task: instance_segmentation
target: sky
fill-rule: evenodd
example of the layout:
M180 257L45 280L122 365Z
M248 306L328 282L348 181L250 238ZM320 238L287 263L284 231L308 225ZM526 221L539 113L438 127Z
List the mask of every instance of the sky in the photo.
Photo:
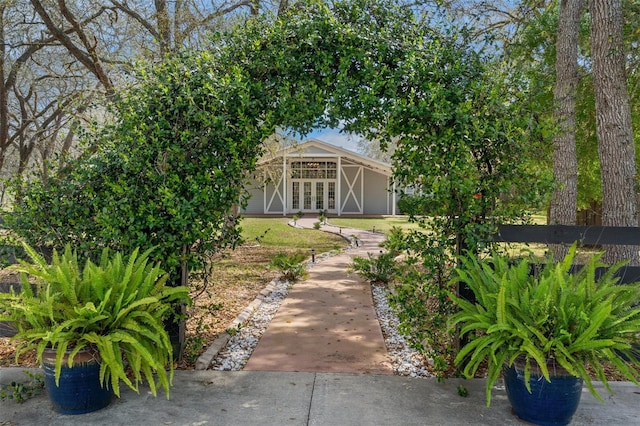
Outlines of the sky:
M297 139L302 141L313 138L329 143L338 147L355 152L359 152L358 145L358 141L362 139L360 136L341 133L339 129L329 128L324 128L322 129L316 129L312 132L303 138L297 137Z

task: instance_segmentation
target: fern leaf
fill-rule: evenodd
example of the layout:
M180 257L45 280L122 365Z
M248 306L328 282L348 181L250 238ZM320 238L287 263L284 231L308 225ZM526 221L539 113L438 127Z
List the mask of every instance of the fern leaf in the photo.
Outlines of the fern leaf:
M529 342L524 342L520 349L527 354L527 365L529 358L533 358L538 365L544 377L548 381L550 381L550 377L549 372L547 366L547 362L546 358L542 352L535 346ZM525 379L528 384L528 378L525 378Z
M582 333L577 338L574 342L574 346L579 346L592 339L595 337L599 328L605 321L609 315L612 309L611 303L603 303L595 309L591 317L591 321L589 327Z
M506 317L506 297L507 293L508 283L506 276L504 276L500 281L500 288L498 293L496 315L497 325L506 325L507 320Z

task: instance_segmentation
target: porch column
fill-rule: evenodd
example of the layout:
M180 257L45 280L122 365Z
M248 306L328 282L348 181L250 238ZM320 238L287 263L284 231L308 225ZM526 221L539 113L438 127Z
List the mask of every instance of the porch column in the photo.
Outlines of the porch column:
M364 196L365 198L364 190L365 170L364 166L360 166L359 171L361 179L360 192L361 212L359 213L364 214L365 212L365 208L364 210L365 203Z
M389 203L393 203L395 195L395 191L393 194L389 194L389 190L390 188L392 192L396 188L392 185L394 184L389 185L391 182L391 176L387 176L387 213L388 215L390 209L393 215L393 212L395 212L395 207L393 206L389 209Z
M392 215L395 216L396 214L396 183L394 179L392 186L393 187L392 206Z
M342 169L341 160L341 156L338 156L337 159L337 191L336 189L337 195L337 212L338 216L341 216L342 209L341 202L342 196L341 191Z
M263 199L263 213L267 215L267 174L266 167L265 167L262 172L262 179Z
M287 174L286 170L287 170L286 166L287 162L285 153L284 155L283 153L283 176L282 181L283 189L282 187L283 193L282 192L283 204L283 216L286 216L287 212Z

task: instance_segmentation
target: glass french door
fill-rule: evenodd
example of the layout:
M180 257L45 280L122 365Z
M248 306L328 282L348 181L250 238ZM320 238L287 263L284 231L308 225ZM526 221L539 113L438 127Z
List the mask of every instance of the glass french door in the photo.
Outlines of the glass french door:
M335 210L335 191L336 185L335 181L319 180L297 180L292 181L291 204L291 211L316 212L322 210Z

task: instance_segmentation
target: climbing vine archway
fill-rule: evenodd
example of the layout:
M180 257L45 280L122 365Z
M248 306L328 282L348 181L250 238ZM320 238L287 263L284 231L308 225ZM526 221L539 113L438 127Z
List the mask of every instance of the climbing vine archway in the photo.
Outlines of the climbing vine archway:
M529 185L522 162L520 126L505 119L508 106L500 87L486 89L488 71L480 56L454 36L447 36L418 22L410 9L397 7L387 0L349 0L331 5L315 1L298 2L286 16L273 20L258 18L229 33L216 36L208 52L187 53L137 71L135 85L122 92L114 110L116 121L99 133L92 133L89 142L99 147L93 156L76 161L70 171L46 182L33 182L26 188L10 222L12 228L32 244L61 246L70 241L82 252L92 252L105 245L124 250L156 246L155 256L169 270L186 263L195 271L203 265L206 254L237 242L236 219L230 212L244 194L243 184L255 167L264 140L279 126L305 133L318 126L341 124L346 130L383 140L397 138L396 180L417 187L444 207L446 217L463 217L458 229L496 212L495 200L504 190L513 192L513 174L519 174L518 183Z
M260 18L214 40L210 51L183 54L137 70L134 85L121 93L114 110L115 121L101 132L91 134L89 142L98 148L93 156L76 161L70 171L46 182L33 182L26 188L11 220L11 227L32 244L60 246L70 242L82 252L91 252L104 245L127 250L137 247L156 247L155 255L169 271L186 261L193 271L203 265L203 256L236 241L236 223L230 211L243 195L243 185L261 153L262 143L280 125L305 133L317 125L334 125L342 120L348 126L362 130L379 122L387 101L396 89L391 75L399 64L407 63L418 47L411 37L422 40L426 35L409 13L384 2L359 1L336 4L333 9L319 2L300 3L285 17L276 21Z
M97 253L104 245L122 250L155 247L154 257L169 271L200 271L209 254L238 242L237 219L232 211L245 194L243 184L252 174L266 138L280 125L305 134L316 126L337 126L385 142L393 139L399 144L394 156L395 178L400 187L406 185L417 189L406 211L433 232L411 234L399 244L411 247L424 273L410 275L398 291L397 302L404 305L403 326L412 332L418 344L429 343L436 365L443 365L449 350L441 332L447 315L447 265L456 247L481 248L495 218L521 215L523 203L532 204L539 200L547 181L541 178L540 168L528 167L529 152L539 151L538 123L531 127L531 112L519 110L519 97L527 93L512 73L507 80L454 34L449 36L419 23L409 9L395 7L390 0L344 0L329 6L315 0L297 2L288 15L273 21L261 18L214 39L209 52L187 53L136 71L136 84L121 92L114 111L115 121L89 137L93 155L76 161L60 175L45 182L35 180L27 185L6 223L20 236L33 245L63 246L69 242L83 254ZM424 313L427 299L440 301L438 314ZM420 218L427 214L432 216L429 222Z

